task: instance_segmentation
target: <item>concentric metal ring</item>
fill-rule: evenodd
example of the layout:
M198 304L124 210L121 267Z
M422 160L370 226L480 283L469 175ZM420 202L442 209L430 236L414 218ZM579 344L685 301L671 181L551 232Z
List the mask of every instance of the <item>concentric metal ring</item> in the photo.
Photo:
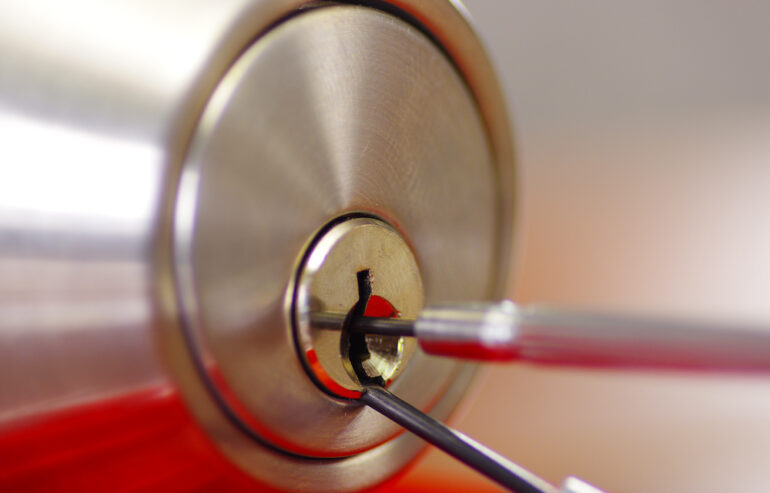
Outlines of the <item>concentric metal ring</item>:
M181 309L193 353L214 396L240 427L278 451L309 457L349 457L335 462L292 459L233 439L220 443L226 453L252 474L278 485L278 470L305 478L326 476L346 467L345 489L371 483L400 467L408 457L382 459L401 446L401 439L370 449L397 434L397 427L369 409L324 395L306 375L293 347L285 294L304 244L321 225L338 215L361 210L390 220L408 240L421 266L427 300L487 299L492 296L501 237L499 184L488 139L473 96L446 55L419 31L398 18L369 8L334 6L297 14L262 37L239 59L216 90L198 126L184 168L177 203L175 233L175 269ZM466 384L471 367L416 354L392 390L422 409L435 408L445 415ZM381 471L354 478L356 470L377 457Z
M424 293L418 265L409 247L399 233L384 221L370 217L341 217L317 236L304 256L293 292L292 318L300 357L311 375L321 388L335 396L346 398L360 398L362 384L349 359L350 337L343 328L352 309L360 308L363 315L382 304L388 313L376 314L371 316L396 316L414 319L423 305ZM390 385L405 368L417 347L416 340L396 337L385 340L374 336L362 337L371 371L368 377L381 377L383 385ZM366 284L367 292L362 300L362 282ZM317 323L322 316L324 324Z

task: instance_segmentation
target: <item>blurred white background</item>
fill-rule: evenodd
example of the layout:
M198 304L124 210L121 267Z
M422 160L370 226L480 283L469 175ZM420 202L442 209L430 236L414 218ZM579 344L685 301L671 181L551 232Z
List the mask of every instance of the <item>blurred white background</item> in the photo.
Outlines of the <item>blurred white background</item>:
M517 265L511 293L519 301L546 302L611 311L770 323L770 2L742 0L617 2L613 1L528 1L466 0L466 4L497 65L509 101L519 156L520 196ZM574 474L610 492L765 492L770 490L770 377L631 373L547 369L513 365L490 368L465 413L455 422L458 428L552 481ZM475 475L434 451L415 470L461 479Z

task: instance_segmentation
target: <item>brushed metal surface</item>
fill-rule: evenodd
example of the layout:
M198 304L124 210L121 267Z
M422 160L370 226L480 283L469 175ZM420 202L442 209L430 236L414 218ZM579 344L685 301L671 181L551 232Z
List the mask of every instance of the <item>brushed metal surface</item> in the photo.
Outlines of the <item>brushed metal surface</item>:
M164 183L179 156L184 135L194 126L194 118L231 56L226 54L253 37L255 10L269 11L267 3L258 6L239 1L225 1L216 5L178 1L154 2L31 1L2 3L0 7L0 263L0 421L6 424L39 412L76 405L141 388L173 385L157 351L155 280L153 261L156 227L162 216ZM245 26L244 17L252 17L252 26Z
M295 0L149 1L31 1L0 4L0 278L0 428L8 428L28 416L79 405L142 388L182 393L194 415L226 455L252 476L281 489L318 490L360 489L384 479L408 463L423 445L408 434L345 460L309 460L278 453L254 441L223 414L200 379L182 335L174 276L172 221L180 171L201 114L224 75L256 39L307 2ZM276 57L276 67L297 78L271 80L277 93L300 87L317 111L303 116L332 116L332 122L313 127L311 119L295 127L330 130L329 123L345 132L314 136L329 146L307 154L321 163L338 162L324 181L298 165L271 170L293 172L297 193L289 197L278 188L262 190L260 215L283 214L282 220L269 223L277 235L300 230L306 239L333 211L357 208L383 213L419 248L421 263L437 255L459 254L456 265L485 271L486 280L468 281L464 271L436 265L425 274L441 299L465 297L463 282L488 296L504 282L508 252L513 193L510 135L501 94L485 53L463 15L449 1L392 1L392 8L420 20L445 52L403 21L372 10L367 12L405 40L365 27L366 22L346 22L338 36L349 36L350 44L331 42L338 34L318 32L297 41L290 51L297 59ZM257 150L290 159L312 147L295 144L309 136L284 127L284 142L277 139L282 118L274 118L276 125ZM457 219L462 223L471 192L494 212L471 227L460 240L442 236ZM445 418L463 393L472 372L460 372L430 413ZM459 181L455 173L460 143L469 136L483 152L483 159L462 164L481 174ZM215 209L223 224L246 226L257 217L249 201L244 209ZM487 230L496 236L486 244L493 253L479 265L472 246ZM270 247L276 252L301 251L302 241L298 235L291 246L273 237ZM318 55L325 47L338 77L313 79L326 72ZM237 296L227 307L230 322L244 319ZM274 376L299 369L297 358L275 368ZM448 72L428 85L410 83L436 71ZM263 94L276 117L282 98ZM242 182L233 187L231 205L243 197ZM359 163L370 171L363 175L345 174ZM299 15L292 22L323 11L349 8L335 6ZM295 207L310 207L309 216L287 214ZM283 258L260 267L274 274ZM424 364L407 368L430 379ZM255 115L240 113L246 131ZM431 194L419 189L430 181L435 182ZM332 108L328 96L336 94L340 104ZM251 153L252 143L231 153ZM331 186L324 198L315 194L323 186ZM466 110L473 115L470 122L459 120ZM284 309L268 303L273 315ZM246 257L215 260L236 263ZM413 125L393 125L413 118ZM390 65L374 63L390 57ZM418 219L405 212L420 211Z
M422 273L427 300L479 299L490 296L490 279L498 237L495 196L497 183L484 129L469 91L442 52L424 35L401 20L375 10L356 7L335 7L306 12L276 27L246 52L228 73L204 113L184 169L177 208L176 252L178 283L185 317L211 383L242 422L278 448L313 456L343 456L395 434L399 428L371 409L329 398L311 382L297 358L287 314L287 288L305 244L327 221L346 212L367 211L392 220L410 241ZM460 364L416 355L392 390L424 410L439 397Z

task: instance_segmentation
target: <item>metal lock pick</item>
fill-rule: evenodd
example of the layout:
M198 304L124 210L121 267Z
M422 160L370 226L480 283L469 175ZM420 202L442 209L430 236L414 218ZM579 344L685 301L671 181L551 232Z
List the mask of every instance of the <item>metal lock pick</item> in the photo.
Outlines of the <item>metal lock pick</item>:
M352 334L375 334L391 336L415 337L424 351L436 355L485 361L523 361L548 364L616 368L676 369L741 372L770 371L770 332L760 327L719 325L676 320L602 315L537 306L519 306L509 300L493 303L437 304L423 309L415 320L369 317L353 314L346 329ZM360 398L362 402L449 454L512 491L523 493L596 493L601 490L570 476L561 487L556 487L459 432L428 416L379 385L368 385ZM312 319L319 328L330 324L332 314L316 313Z

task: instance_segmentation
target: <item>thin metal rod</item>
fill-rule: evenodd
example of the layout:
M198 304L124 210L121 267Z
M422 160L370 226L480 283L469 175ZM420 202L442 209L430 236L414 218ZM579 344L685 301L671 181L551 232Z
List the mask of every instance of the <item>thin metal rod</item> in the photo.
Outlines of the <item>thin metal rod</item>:
M411 337L415 337L415 321L402 319L390 318L362 317L357 317L350 326L351 333L361 333L394 336Z
M384 318L360 316L361 317L354 317L350 322L349 329L352 334L370 334L394 336L415 337L414 326L415 320L410 320L391 318ZM335 330L339 330L345 322L346 314L326 312L311 312L311 324L313 328Z
M423 350L432 354L468 359L529 362L559 365L624 368L673 369L744 372L770 372L770 332L767 328L626 316L611 316L537 306L518 306L508 300L496 303L449 304L426 307L415 320L359 318L354 329L359 332L416 336Z
M550 484L521 467L459 432L452 429L422 412L383 388L374 386L370 386L365 389L360 400L369 406L435 446L503 486L517 493L554 493L558 490Z

